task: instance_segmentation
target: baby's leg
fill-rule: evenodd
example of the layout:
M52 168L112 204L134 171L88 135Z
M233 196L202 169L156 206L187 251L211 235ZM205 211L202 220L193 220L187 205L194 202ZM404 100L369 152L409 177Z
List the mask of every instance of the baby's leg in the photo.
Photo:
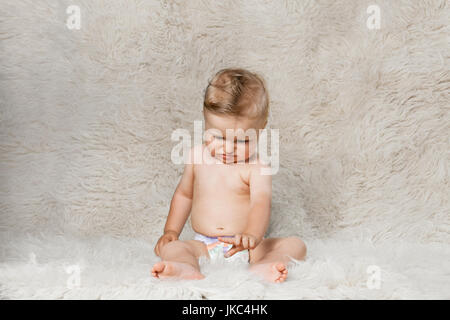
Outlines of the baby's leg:
M302 260L306 254L306 247L302 240L296 237L289 237L287 238L271 238L265 239L254 249L250 251L250 270L264 277L266 280L274 282L283 282L287 277L287 263L291 261L290 257L291 257L297 260Z
M153 276L161 279L168 278L197 279L203 279L204 277L200 272L200 266L199 268L198 258L203 255L209 256L206 246L202 242L195 240L184 241L176 240L168 243L161 248L160 256L162 260L154 265L151 272Z

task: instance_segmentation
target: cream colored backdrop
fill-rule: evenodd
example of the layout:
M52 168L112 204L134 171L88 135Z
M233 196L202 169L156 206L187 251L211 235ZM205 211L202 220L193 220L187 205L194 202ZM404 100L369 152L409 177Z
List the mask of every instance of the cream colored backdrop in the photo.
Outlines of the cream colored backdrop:
M75 235L80 237L101 235L124 236L154 242L162 231L172 195L182 172L182 166L171 163L170 152L175 143L170 140L173 129L184 128L193 132L193 120L201 120L202 96L209 77L221 67L242 67L261 73L267 81L271 98L270 128L280 129L280 170L273 178L273 209L269 236L298 235L305 239L361 236L374 242L383 239L449 244L450 74L450 3L446 1L164 1L60 1L2 0L0 7L0 217L3 246L27 234ZM81 30L70 30L66 25L66 7L75 4L81 8ZM367 6L374 3L380 7L381 29L369 30ZM182 236L188 238L192 233L188 226Z

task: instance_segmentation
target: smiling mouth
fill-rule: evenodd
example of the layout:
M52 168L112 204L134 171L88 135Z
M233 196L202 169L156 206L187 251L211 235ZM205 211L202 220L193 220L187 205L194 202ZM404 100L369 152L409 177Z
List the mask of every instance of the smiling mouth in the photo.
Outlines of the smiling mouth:
M222 155L222 159L225 160L235 160L235 157L233 156L228 156L228 157L224 155L223 157Z

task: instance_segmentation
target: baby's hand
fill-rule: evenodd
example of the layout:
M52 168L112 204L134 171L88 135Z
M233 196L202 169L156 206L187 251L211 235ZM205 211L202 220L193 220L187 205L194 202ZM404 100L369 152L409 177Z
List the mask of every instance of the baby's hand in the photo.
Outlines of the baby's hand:
M256 237L251 235L245 234L237 234L233 237L235 238L230 238L218 237L218 240L233 245L231 249L225 254L225 257L230 257L236 253L243 250L250 249L254 249L259 243L259 242Z
M175 232L171 231L167 231L169 232L165 232L159 239L154 249L155 254L158 256L160 256L160 252L162 247L169 242L173 241L178 240L178 236Z

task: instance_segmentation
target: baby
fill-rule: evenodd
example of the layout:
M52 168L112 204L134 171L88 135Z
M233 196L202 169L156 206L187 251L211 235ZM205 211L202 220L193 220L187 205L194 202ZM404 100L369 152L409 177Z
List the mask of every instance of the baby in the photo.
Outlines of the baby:
M203 112L205 123L205 143L192 148L182 176L173 196L163 234L155 245L155 252L161 259L151 270L153 276L159 278L202 279L198 259L202 256L209 258L218 252L230 260L235 256L243 255L251 271L272 282L283 282L288 274L287 265L291 258L302 260L306 254L306 247L303 241L297 237L277 238L263 238L269 224L271 201L271 175L261 173L271 168L261 162L256 149L260 130L266 127L269 109L269 97L263 79L258 75L242 69L223 69L216 74L207 87L205 94ZM190 213L191 225L196 234L194 240L183 241L177 240ZM195 153L202 155L202 161L195 161Z

